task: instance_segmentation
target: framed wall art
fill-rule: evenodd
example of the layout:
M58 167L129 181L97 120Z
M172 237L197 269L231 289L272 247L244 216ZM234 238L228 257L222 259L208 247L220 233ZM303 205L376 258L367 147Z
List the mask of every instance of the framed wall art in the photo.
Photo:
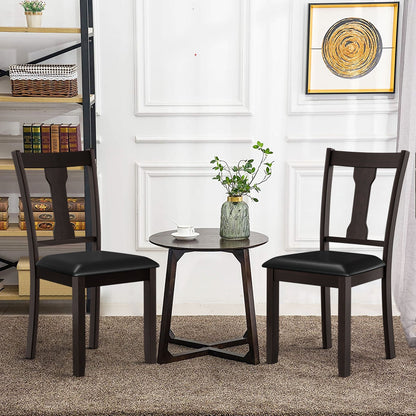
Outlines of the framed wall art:
M375 93L395 93L395 85L397 34L399 2L385 2L363 3L341 3L309 4L309 19L306 94Z

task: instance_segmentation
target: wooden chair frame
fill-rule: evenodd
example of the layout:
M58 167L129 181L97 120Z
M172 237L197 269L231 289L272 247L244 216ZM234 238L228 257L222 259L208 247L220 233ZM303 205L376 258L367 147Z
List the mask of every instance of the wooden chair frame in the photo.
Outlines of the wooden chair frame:
M154 267L140 270L107 273L94 276L78 277L56 272L38 266L40 247L70 244L86 243L93 252L101 250L100 213L95 155L93 150L71 153L53 153L35 154L16 151L12 153L21 194L27 228L30 268L30 299L26 357L30 359L35 358L39 310L39 284L40 278L72 287L73 339L73 374L82 377L85 373L85 289L90 288L91 297L90 314L89 348L98 348L100 298L100 286L140 281L144 281L144 339L145 361L149 363L156 363L156 273ZM46 240L38 240L34 223L29 186L25 169L43 169L51 190L55 219L54 238ZM85 237L76 237L69 220L66 184L68 178L67 167L83 166L89 193L89 207L91 220Z
M398 153L368 153L336 151L332 149L327 149L324 173L321 207L320 234L320 251L329 251L329 243L343 243L382 247L385 267L350 276L342 276L269 268L267 270L267 363L274 363L278 362L279 336L279 281L316 285L321 287L321 309L323 349L332 347L331 333L330 288L337 288L339 296L338 307L338 367L340 377L350 376L351 325L351 288L381 278L382 290L382 306L386 359L395 358L395 353L392 314L391 285L391 268L394 231L402 184L409 153L405 151ZM329 235L330 206L333 171L334 166L354 167L355 190L351 221L346 233L346 237L338 237ZM367 239L368 231L366 223L372 182L376 176L377 168L396 169L387 217L384 240L371 240Z

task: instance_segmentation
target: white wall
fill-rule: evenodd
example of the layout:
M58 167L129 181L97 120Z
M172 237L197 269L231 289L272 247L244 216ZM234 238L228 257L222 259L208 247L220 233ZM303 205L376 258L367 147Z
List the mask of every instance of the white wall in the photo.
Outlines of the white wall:
M322 168L325 150L329 146L340 150L391 151L395 149L397 96L359 96L349 95L329 97L304 96L307 23L307 0L289 0L131 0L120 2L109 13L108 0L96 1L97 89L99 115L97 120L98 152L102 202L103 248L149 256L158 261L158 312L161 312L167 251L150 245L148 238L152 233L174 228L172 220L192 223L197 227L218 227L220 207L226 196L220 184L211 180L210 161L215 154L231 162L256 154L249 149L258 138L274 151L275 167L271 180L262 187L259 204L250 203L251 229L269 235L269 244L250 251L257 313L265 314L265 271L261 266L262 262L275 255L317 248ZM239 264L230 254L192 254L184 255L179 264L174 309L175 314L244 314ZM142 289L140 283L102 288L103 314L139 314L142 310ZM319 290L287 284L281 290L282 313L319 314ZM353 289L353 314L381 314L379 283L372 283ZM373 200L370 225L376 230L379 218L378 200ZM332 222L337 230L342 224L343 208L339 205ZM342 170L334 175L344 191L350 186ZM381 190L388 185L390 177L384 174L377 185Z

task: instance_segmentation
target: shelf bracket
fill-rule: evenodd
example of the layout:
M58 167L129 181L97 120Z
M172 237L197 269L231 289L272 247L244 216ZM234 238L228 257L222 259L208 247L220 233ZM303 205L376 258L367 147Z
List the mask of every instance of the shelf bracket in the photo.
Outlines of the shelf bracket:
M1 271L14 267L16 267L18 263L16 260L15 262L11 261L1 258L0 259L0 263L4 263L6 265L1 267L0 266L0 271Z

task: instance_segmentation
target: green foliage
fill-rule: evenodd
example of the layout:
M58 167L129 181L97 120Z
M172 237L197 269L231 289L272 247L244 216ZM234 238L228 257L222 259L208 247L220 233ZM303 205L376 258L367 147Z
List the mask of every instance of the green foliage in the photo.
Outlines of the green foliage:
M252 147L262 153L261 160L257 166L254 166L254 159L248 159L240 160L235 166L229 166L228 163L220 159L216 155L210 163L214 165L213 169L217 171L217 175L213 177L214 180L218 180L226 189L228 196L241 196L246 195L250 197L253 201L258 202L258 199L249 195L253 191L260 192L260 185L269 179L272 173L272 166L274 162L266 162L267 158L274 153L268 148L264 148L264 144L259 141ZM263 177L256 181L256 177L261 170L262 170Z
M46 2L44 1L32 0L26 0L19 3L22 5L25 11L30 12L40 12L44 10L46 5Z

